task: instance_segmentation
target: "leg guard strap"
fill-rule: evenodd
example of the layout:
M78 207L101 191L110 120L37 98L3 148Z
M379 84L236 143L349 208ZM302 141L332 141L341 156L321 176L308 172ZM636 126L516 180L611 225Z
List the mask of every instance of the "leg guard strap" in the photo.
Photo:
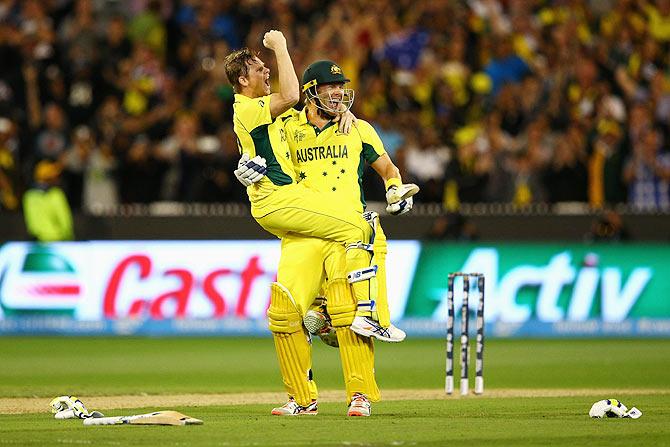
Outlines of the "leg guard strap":
M368 280L376 276L377 272L377 267L378 266L374 265L369 267L359 269L349 272L347 276L348 283L354 283Z
M357 308L357 315L366 316L370 316L373 320L378 321L377 304L373 298L369 300L364 300L358 301Z
M366 251L372 255L374 251L372 243L368 243L358 242L356 243L352 243L347 245L346 250L348 251L354 249L359 249L364 250Z

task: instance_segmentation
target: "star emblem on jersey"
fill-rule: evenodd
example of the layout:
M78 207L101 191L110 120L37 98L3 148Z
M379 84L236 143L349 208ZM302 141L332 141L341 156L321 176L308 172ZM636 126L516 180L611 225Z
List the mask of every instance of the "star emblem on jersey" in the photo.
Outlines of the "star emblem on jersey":
M299 178L302 180L303 180L307 177L306 176L305 172L301 171L299 174Z
M332 162L333 165L336 165L337 163L334 159Z
M322 174L324 177L328 175L326 171L325 170Z
M341 174L345 174L345 169L341 169L340 172Z

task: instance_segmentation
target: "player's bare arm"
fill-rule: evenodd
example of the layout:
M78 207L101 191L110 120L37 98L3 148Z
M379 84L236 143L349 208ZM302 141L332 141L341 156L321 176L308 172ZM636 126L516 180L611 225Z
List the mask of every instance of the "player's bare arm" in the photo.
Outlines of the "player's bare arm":
M374 162L371 165L373 168L384 181L386 185L391 178L397 179L401 182L400 172L396 165L392 162L388 154L383 154Z
M383 154L374 162L371 165L384 181L386 189L387 208L387 212L393 215L400 215L410 211L413 206L413 200L412 196L419 192L419 186L412 184L403 184L398 169L387 154Z
M280 31L275 30L271 30L264 35L263 42L264 46L274 52L276 57L279 81L279 92L271 94L270 99L270 108L271 116L274 118L284 113L296 104L299 100L300 95L298 79L289 54L285 37ZM269 89L269 71L268 69L266 81Z

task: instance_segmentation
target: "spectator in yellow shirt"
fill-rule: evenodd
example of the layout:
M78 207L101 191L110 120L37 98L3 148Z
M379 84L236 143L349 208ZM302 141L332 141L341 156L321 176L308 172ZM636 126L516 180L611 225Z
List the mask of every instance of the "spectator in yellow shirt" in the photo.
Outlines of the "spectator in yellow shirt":
M73 240L74 236L72 215L68 201L62 189L58 186L61 170L60 164L43 159L36 166L34 172L35 185L24 194L23 200L24 216L28 233L35 240L42 242Z

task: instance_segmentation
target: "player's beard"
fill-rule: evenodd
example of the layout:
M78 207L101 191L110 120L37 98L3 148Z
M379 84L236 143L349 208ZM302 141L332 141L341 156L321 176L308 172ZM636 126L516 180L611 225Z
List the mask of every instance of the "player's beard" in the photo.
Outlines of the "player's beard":
M327 120L331 120L335 118L336 117L336 113L332 112L328 112L322 108L316 107L315 108L318 116Z
M312 92L307 93L308 98L320 112L319 116L326 117L333 117L339 114L345 113L347 111L352 107L354 99L354 91L351 89L343 89L341 97L333 97L327 93L316 94Z

